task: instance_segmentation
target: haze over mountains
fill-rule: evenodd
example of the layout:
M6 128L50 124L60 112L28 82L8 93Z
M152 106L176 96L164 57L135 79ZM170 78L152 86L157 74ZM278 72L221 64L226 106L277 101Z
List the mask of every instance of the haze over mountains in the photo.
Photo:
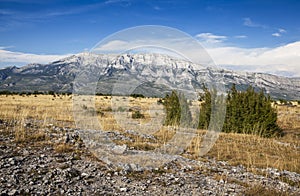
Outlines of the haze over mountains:
M298 100L300 96L300 78L290 78L268 74L260 73L251 73L231 71L222 69L210 68L195 64L188 61L174 58L166 55L158 54L125 54L121 56L105 54L81 53L47 64L29 64L23 67L8 67L0 70L0 90L19 91L49 91L72 92L74 79L78 73L86 72L85 78L90 75L97 76L99 79L96 92L105 94L113 92L114 84L118 82L125 82L123 76L139 81L142 84L133 92L144 94L148 96L162 96L172 88L176 88L186 91L198 91L201 87L203 83L212 82L222 83L228 89L233 83L236 84L238 89L242 90L251 85L257 89L262 89L269 94L275 99L283 99Z

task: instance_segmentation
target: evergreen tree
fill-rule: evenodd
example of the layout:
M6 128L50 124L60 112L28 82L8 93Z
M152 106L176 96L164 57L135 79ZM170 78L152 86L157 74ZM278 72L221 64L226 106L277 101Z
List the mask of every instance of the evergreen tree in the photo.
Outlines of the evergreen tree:
M171 126L177 125L175 126L181 125L179 126L185 127L189 126L192 121L192 118L189 106L187 100L184 95L185 94L179 93L179 95L176 91L172 91L171 95L167 95L164 99L163 103L165 108L166 113L166 117L164 125L173 125Z
M179 125L180 121L181 110L180 105L179 99L177 93L174 91L172 91L171 95L166 95L165 100L164 98L164 103L166 114L165 125Z
M201 129L208 129L209 124L210 120L210 118L212 110L211 108L212 104L211 105L212 98L212 94L204 85L203 88L204 94L200 95L200 101L204 101L201 103L201 107L199 117L199 123L198 128Z
M277 124L277 114L275 110L271 105L271 100L270 96L266 97L265 96L263 91L256 93L253 87L249 87L245 92L241 92L237 91L236 87L237 86L233 85L230 92L228 92L226 113L225 120L223 128L223 132L230 132L252 134L257 134L265 137L269 137L275 135L281 134L281 131ZM207 129L210 121L210 117L212 109L213 100L216 92L211 92L206 88L204 88L204 94L201 98L205 101L201 105L201 110L199 120L199 128L203 129Z

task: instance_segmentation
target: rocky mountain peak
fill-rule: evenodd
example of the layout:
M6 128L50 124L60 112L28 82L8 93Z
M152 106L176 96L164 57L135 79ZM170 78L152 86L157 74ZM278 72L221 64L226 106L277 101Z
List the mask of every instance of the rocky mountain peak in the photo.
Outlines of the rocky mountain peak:
M133 75L136 79L145 81L149 86L145 88L155 96L154 91L149 90L154 80L165 86L176 86L185 90L191 88L191 84L195 85L199 87L207 80L217 78L221 79L217 82L222 82L228 89L233 83L237 85L238 89L243 90L247 88L247 86L251 85L258 89L262 89L276 99L299 99L300 95L300 78L288 78L269 74L259 73L236 72L228 70L212 68L208 68L177 57L169 56L165 54L148 53L142 54L138 53L134 54L99 54L85 52L76 54L48 64L29 64L21 68L11 67L0 70L0 90L23 91L25 86L29 90L50 91L48 90L59 91L67 91L72 92L72 83L78 73L84 70L91 73L99 75L101 85L97 90L102 93L111 93L111 85L116 79L117 75L124 71Z

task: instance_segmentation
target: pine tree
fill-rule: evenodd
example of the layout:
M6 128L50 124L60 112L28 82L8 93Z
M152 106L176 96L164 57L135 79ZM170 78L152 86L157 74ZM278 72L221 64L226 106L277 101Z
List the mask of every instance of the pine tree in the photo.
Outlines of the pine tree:
M211 106L211 94L208 89L204 86L203 88L204 94L200 96L200 101L204 101L201 104L199 119L199 123L198 128L201 129L208 129L209 121L210 123Z
M165 125L179 125L180 121L180 116L181 112L179 99L177 93L174 91L173 90L170 96L168 94L165 98L164 103L166 114Z
M224 125L222 131L225 132L230 132L252 134L256 134L261 136L268 137L281 134L281 130L277 124L277 114L275 110L271 105L271 99L269 95L267 98L262 90L258 93L255 92L254 88L250 86L245 92L241 92L237 91L236 87L237 86L233 85L230 92L228 92L226 113ZM214 105L211 105L214 103L216 92L210 91L206 88L204 88L204 93L201 97L204 102L201 105L201 110L199 120L199 129L207 129L210 122L210 116L213 108L214 111Z
M166 117L164 124L165 125L179 126L179 125L183 127L188 127L192 121L192 117L189 106L187 100L184 95L185 94L179 93L175 92L177 91L172 91L171 95L166 95L166 96L163 103L165 107Z

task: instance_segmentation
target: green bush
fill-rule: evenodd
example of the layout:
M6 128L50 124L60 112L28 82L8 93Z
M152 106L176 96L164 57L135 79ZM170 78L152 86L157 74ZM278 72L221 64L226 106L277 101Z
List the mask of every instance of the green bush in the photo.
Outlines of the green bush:
M256 134L265 137L270 137L275 135L279 135L282 133L281 130L277 124L277 114L275 110L271 105L271 100L269 96L266 97L262 91L258 92L260 93L255 92L253 87L249 87L246 91L242 92L236 89L235 85L233 85L230 92L228 94L225 120L222 131L225 132L243 133L250 134ZM198 128L207 129L210 121L212 102L216 97L216 91L210 91L204 87L204 93L201 97L204 101L201 105L201 110L199 118L199 124Z
M134 111L132 114L132 118L134 119L138 119L145 118L144 114L143 114L139 111Z

